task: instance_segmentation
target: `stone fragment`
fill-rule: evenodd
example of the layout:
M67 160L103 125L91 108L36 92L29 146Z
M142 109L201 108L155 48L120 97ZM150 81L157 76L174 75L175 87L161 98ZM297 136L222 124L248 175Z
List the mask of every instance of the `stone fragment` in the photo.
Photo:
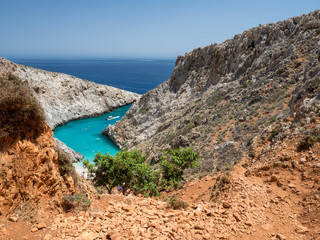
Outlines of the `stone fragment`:
M223 207L226 208L231 208L231 204L227 202L223 202Z
M233 213L233 217L235 218L237 222L241 221L241 218L239 214L237 213Z
M38 231L38 228L36 227L32 227L34 228L30 228L32 229L29 231L34 232Z
M52 238L53 237L49 234L46 234L43 239L44 240L51 240Z
M83 232L79 237L78 240L93 240L97 238L97 235L95 233L88 231Z
M39 230L46 228L46 224L42 222L38 224L37 227Z
M279 240L286 240L287 238L283 235L279 233L276 235L277 240L278 239Z
M300 225L296 228L296 232L300 234L303 234L309 231L307 227Z
M9 219L9 221L16 222L18 221L18 218L13 216L10 216Z

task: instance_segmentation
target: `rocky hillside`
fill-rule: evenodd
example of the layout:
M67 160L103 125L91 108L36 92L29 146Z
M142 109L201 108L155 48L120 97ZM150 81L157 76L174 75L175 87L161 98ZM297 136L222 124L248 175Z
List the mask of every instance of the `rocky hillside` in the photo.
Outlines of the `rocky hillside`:
M45 112L47 122L52 129L59 125L64 124L72 120L98 115L112 110L118 107L134 102L139 98L138 94L108 86L94 83L89 81L80 79L66 74L51 72L37 69L13 63L3 58L0 58L0 75L11 74L14 78L18 78L22 81L26 81L32 89L37 99L40 103Z
M9 95L0 80L1 119L0 143L6 142L11 146L0 153L0 239L171 239L290 240L318 240L320 234L320 20L320 11L252 29L221 44L195 50L177 59L175 71L169 80L143 96L133 106L122 120L105 131L120 145L131 148L137 147L151 153L150 161L156 163L161 149L169 147L190 146L201 154L202 165L199 177L185 183L181 189L171 192L163 192L162 198L147 199L137 196L110 195L101 193L98 198L91 198L92 206L86 211L61 213L62 197L80 191L90 193L90 188L79 179L73 177L63 156L56 147L51 130L47 124L34 124L45 121L29 95L23 92L25 85L17 84L17 65L9 63L13 72L6 77L12 81L11 89L19 89L29 101L22 101L19 93ZM182 198L173 205L164 201L170 196ZM10 101L16 104L7 104L8 96ZM22 129L16 122L24 124Z
M70 160L58 147L53 137L53 133L46 121L43 110L34 96L32 89L28 83L18 78L13 69L7 67L8 73L1 70L0 79L0 217L8 217L13 221L20 219L26 219L33 222L39 219L46 219L50 217L49 214L55 214L61 212L64 196L79 193L86 195L91 195L91 187L77 175L72 165Z
M114 141L119 146L129 148L138 148L151 153L150 161L157 162L160 150L169 147L189 146L201 154L202 162L201 172L213 172L230 167L239 161L245 155L254 162L266 151L273 147L278 141L283 141L287 138L301 138L306 135L314 137L319 134L320 66L320 11L318 10L309 14L291 18L281 22L264 25L248 30L221 44L215 44L202 48L196 49L177 58L175 68L169 80L145 94L136 102L122 119L113 126L109 126L105 131ZM307 126L311 121L313 125L308 130ZM258 148L259 144L264 147Z
M137 94L75 78L69 75L44 71L16 64L1 58L0 63L0 158L1 162L0 169L0 216L8 216L15 221L17 219L27 219L31 221L36 221L40 218L47 218L49 213L57 213L62 211L62 203L65 195L72 195L80 192L85 195L91 195L91 187L78 176L71 164L70 160L82 159L82 156L68 148L62 143L54 140L52 128L74 119L97 115L134 101L140 98ZM68 159L70 155L73 159Z

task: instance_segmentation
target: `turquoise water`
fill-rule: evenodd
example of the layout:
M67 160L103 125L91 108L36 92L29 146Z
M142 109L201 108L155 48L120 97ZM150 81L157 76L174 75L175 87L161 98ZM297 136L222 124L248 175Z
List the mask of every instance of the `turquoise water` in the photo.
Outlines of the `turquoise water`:
M84 155L84 159L87 159L92 162L94 158L94 154L100 151L102 153L109 153L114 156L120 149L106 136L101 133L108 125L112 125L123 117L130 107L131 104L119 108L111 112L98 117L89 118L85 119L77 120L69 122L65 125L58 127L54 130L54 136L66 144L67 146ZM111 120L105 120L112 117L119 117Z

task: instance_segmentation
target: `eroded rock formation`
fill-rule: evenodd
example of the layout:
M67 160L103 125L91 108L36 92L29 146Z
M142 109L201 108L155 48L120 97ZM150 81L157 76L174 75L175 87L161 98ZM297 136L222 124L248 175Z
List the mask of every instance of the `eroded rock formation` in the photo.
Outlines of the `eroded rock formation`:
M253 138L262 135L266 136L263 141L274 141L283 128L278 128L279 122L295 114L301 103L313 102L314 110L309 112L309 119L318 114L316 105L319 100L320 59L320 11L318 10L309 14L291 18L281 22L264 25L248 30L221 44L214 44L203 48L199 48L177 58L175 68L169 80L145 94L136 102L122 119L113 126L109 126L104 132L114 140L118 146L129 148L135 147L151 153L151 157L157 158L157 154L160 150L182 138L202 156L202 171L218 170L240 160L242 151L250 154L250 146ZM224 150L219 150L224 143L231 141L235 143Z

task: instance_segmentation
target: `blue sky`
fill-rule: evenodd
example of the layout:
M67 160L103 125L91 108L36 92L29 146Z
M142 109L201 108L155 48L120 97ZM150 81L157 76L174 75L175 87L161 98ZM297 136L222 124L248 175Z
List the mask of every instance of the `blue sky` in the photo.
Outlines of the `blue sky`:
M0 0L0 56L9 58L16 57L151 57L175 57L198 47L202 47L215 42L219 43L240 33L249 28L262 24L279 21L291 17L303 14L320 8L320 0L270 0L266 1L236 0L115 0Z

